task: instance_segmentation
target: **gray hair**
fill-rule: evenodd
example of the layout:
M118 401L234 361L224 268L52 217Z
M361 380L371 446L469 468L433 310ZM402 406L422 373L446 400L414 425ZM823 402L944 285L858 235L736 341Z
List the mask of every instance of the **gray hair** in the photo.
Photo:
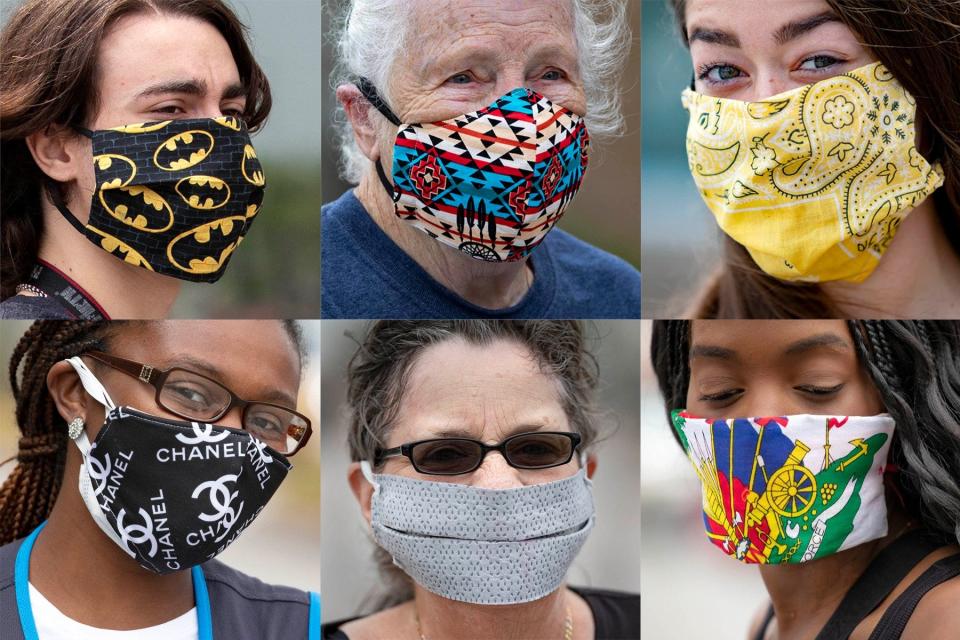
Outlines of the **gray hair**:
M621 108L620 80L631 43L631 35L626 18L626 2L622 0L569 0L572 4L579 65L587 100L586 124L594 142L622 134L624 123ZM370 79L390 105L388 76L406 37L409 12L402 7L410 0L349 0L343 13L334 23L334 40L337 46L338 58L331 77L332 88L353 82L360 76ZM333 116L341 154L340 174L348 183L357 184L367 169L369 162L356 144L351 125L339 103Z
M401 403L409 373L424 349L457 338L474 345L486 345L502 340L519 343L528 350L543 372L556 382L559 398L573 430L581 436L582 450L586 451L597 442L599 413L595 410L593 398L599 377L598 363L588 349L584 326L578 321L441 320L429 321L391 320L374 322L370 325L348 367L348 401L350 416L349 444L352 461L374 460L377 449L384 447ZM412 597L412 584L409 577L394 565L389 554L377 545L373 553L381 575L379 593L373 594L368 602L375 611L406 601Z

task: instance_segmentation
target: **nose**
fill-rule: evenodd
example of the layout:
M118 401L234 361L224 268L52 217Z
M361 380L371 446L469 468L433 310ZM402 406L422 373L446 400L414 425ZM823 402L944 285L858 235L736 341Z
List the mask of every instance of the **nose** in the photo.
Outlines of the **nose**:
M479 468L473 474L471 485L478 488L499 489L508 489L523 486L518 470L510 466L499 451L490 451Z
M238 429L243 429L242 407L232 407L229 411L216 421L216 425Z
M760 70L753 87L753 93L750 98L751 101L758 101L766 99L770 97L799 86L799 84L790 79L789 74L782 70L776 69Z
M767 417L789 415L806 412L789 389L774 383L753 385L748 395L736 406L736 416L724 416L727 417Z

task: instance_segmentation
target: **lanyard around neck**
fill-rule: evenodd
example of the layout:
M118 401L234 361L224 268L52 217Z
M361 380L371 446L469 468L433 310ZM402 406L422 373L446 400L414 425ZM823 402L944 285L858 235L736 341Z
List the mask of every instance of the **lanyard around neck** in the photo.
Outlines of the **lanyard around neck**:
M34 542L46 523L46 521L39 526L25 539L16 555L14 577L15 592L20 621L25 640L39 640L29 595L29 562ZM197 613L198 633L199 640L213 640L212 623L208 591L203 573L199 565L191 569L195 598L195 605Z

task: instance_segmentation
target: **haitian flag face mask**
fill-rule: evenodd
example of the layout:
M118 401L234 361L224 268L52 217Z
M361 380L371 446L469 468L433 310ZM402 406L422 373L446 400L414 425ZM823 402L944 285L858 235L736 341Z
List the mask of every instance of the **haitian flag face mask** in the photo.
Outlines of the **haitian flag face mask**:
M514 89L483 109L447 120L420 124L404 124L386 105L370 82L362 78L356 85L372 105L399 128L393 150L392 185L379 161L376 166L381 183L395 203L396 215L437 240L477 259L493 262L523 260L555 226L580 188L588 161L589 138L583 118L534 91L523 88Z
M232 254L244 238L262 203L265 178L243 121L227 116L213 119L195 119L135 124L104 130L80 132L92 139L95 185L88 222L85 226L64 206L57 207L63 216L90 241L128 264L187 281L214 282L222 276Z
M708 539L727 555L749 564L799 563L817 559L887 535L887 515L882 478L895 421L887 414L863 417L799 415L793 416L725 419L700 419L681 411L673 411L673 425L702 484L704 521Z
M108 409L105 421L92 445L83 429L71 435L83 458L79 476L79 492L95 522L110 539L148 571L164 574L198 565L220 554L257 517L292 467L286 458L242 430L208 424L166 419L114 404L100 382L78 356L68 360L78 374L86 392Z

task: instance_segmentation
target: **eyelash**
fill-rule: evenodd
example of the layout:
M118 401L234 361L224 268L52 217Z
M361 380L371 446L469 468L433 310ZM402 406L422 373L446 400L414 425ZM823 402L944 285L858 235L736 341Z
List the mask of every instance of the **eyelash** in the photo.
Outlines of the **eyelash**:
M821 387L813 385L801 385L793 388L798 391L815 397L819 399L835 395L845 386L844 382L831 387ZM721 403L733 400L737 396L742 394L745 390L740 388L727 390L713 394L702 394L699 398L700 402L717 403Z
M743 71L734 65L718 61L697 66L697 79L714 86L726 84L734 81L746 75ZM818 67L814 69L797 69L803 72L817 74L832 72L832 68L839 64L843 64L846 60L829 55L823 54L809 56L801 61L800 66L812 60L826 60L830 63L823 67ZM741 74L733 78L715 80L707 77L714 69L728 68L735 69Z
M466 77L469 82L475 81L475 77L470 72L460 72L449 77L446 82L459 85L463 84L467 84L467 82L463 83L453 82L454 78ZM555 73L559 75L558 78L547 80L550 81L558 81L566 78L566 74L562 71L555 68L546 70L542 75L541 79L549 73Z

